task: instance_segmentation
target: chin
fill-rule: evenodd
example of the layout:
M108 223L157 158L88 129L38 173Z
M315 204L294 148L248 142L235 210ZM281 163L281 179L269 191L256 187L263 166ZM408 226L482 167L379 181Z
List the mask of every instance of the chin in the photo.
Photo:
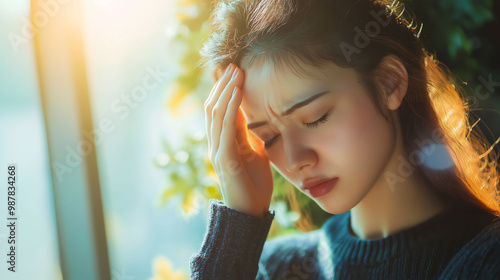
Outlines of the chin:
M327 194L327 195L314 199L314 200L318 205L321 209L330 214L341 214L346 212L353 208L355 205L343 199L340 203L335 200L337 199L330 199L327 197L331 194Z

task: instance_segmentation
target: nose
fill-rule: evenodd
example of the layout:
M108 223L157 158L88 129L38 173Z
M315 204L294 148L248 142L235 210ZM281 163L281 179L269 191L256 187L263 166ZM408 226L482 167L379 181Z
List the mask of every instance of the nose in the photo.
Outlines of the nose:
M281 137L282 137L284 151L286 158L285 169L291 173L296 173L301 171L308 166L315 166L317 159L317 155L310 145L308 146L309 141L305 141L303 133L300 129L288 124L287 120L280 118L273 107L269 105L266 109L268 115L271 119L274 125L277 126L278 130L282 131Z
M307 166L311 167L315 165L317 161L317 155L314 150L310 147L306 146L300 137L291 135L282 135L282 139L284 147L284 151L286 155L286 163L285 167L288 172L292 173L296 173L304 170Z

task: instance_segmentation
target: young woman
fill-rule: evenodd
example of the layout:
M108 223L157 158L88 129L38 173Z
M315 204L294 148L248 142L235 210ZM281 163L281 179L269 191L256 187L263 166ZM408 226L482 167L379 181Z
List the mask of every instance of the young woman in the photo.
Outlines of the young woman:
M390 1L344 0L237 0L219 2L211 16L212 32L201 53L206 66L213 67L216 81L205 103L207 133L210 158L219 179L223 201L211 199L208 229L200 251L190 259L191 279L500 279L500 200L498 194L499 176L495 158L484 137L468 123L468 108L462 99L457 85L442 66L423 48L419 38L422 26L402 17L402 5ZM325 211L334 215L320 229L265 241L275 213L269 210L273 185L271 165L289 181L312 199Z

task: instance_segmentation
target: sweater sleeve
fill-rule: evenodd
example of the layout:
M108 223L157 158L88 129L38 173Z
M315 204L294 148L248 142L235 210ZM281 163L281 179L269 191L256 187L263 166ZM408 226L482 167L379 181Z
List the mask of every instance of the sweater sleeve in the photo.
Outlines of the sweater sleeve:
M209 199L209 216L206 235L205 236L200 251L190 257L190 278L199 280L206 279L255 279L259 269L259 260L273 219L275 215L275 211L267 211L263 218L258 218L244 213L228 207L221 200Z

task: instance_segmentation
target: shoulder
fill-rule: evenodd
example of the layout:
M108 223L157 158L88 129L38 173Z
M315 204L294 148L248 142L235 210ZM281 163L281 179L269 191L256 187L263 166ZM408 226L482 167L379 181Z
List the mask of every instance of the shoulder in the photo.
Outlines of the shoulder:
M305 233L296 233L272 238L265 242L261 257L259 261L259 273L261 277L260 279L280 279L290 273L295 273L293 266L298 267L304 266L304 262L310 262L313 258L315 261L317 254L317 250L322 230L318 229L313 231ZM309 263L305 265L312 266Z
M455 277L466 279L492 279L500 274L500 217L490 222L487 226L486 226L465 245L450 261L446 271L445 271L442 276Z
M471 279L493 279L493 276L497 276L500 275L500 219L494 221L487 226L467 244L471 248L469 260L466 266L464 266L467 270L468 274L471 275Z

